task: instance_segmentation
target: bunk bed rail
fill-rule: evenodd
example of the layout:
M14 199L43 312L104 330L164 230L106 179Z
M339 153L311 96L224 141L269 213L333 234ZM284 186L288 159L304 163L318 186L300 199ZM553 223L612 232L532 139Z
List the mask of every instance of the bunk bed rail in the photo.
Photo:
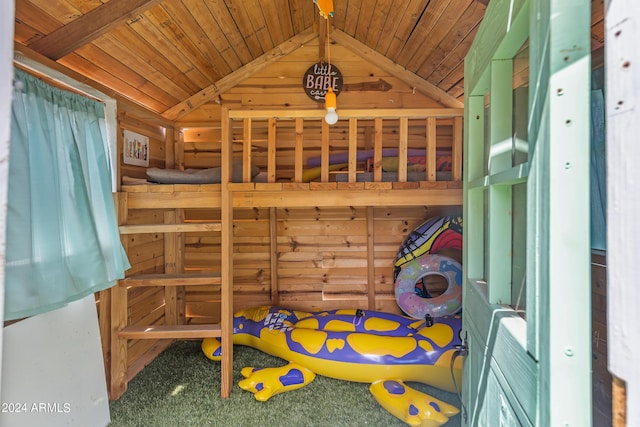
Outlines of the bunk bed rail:
M300 183L304 181L304 157L305 128L311 123L316 127L320 126L321 143L320 148L320 182L324 183L329 182L329 177L334 165L332 161L332 137L342 138L346 133L348 143L346 161L347 182L357 182L358 164L361 158L359 152L365 151L372 153L371 163L373 175L373 182L383 182L383 157L391 148L398 154L392 155L397 158L397 182L407 182L409 153L415 153L418 149L426 160L423 181L432 182L437 181L436 164L438 152L443 150L451 156L451 175L449 181L462 181L462 125L463 109L441 108L428 109L416 109L340 110L340 119L336 125L330 127L324 120L324 110L296 110L292 111L274 110L228 110L228 117L231 122L241 122L241 137L233 136L234 140L242 142L243 182L252 182L248 172L251 170L253 141L252 130L253 121L267 121L267 183L276 182L277 136L278 125L286 121L295 123L294 174L291 182ZM385 122L393 122L393 133L397 132L397 140L391 144L385 140ZM437 134L438 127L449 127L451 131L450 140L443 144ZM372 141L372 148L363 147L363 138L367 134ZM364 141L365 145L371 145L371 141ZM410 126L413 131L410 135Z

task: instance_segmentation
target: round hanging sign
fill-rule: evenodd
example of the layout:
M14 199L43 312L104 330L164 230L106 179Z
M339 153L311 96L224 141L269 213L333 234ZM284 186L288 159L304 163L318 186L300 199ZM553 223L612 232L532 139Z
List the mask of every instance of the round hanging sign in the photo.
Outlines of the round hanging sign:
M323 62L320 62L313 65L305 72L302 83L306 94L313 100L317 102L324 102L325 96L330 86L338 96L342 88L343 82L342 74L339 69L334 65Z

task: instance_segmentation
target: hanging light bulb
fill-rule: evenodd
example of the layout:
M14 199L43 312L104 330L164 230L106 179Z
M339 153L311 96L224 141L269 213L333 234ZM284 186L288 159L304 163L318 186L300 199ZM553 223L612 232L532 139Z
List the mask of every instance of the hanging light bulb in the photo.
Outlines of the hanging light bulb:
M336 111L337 102L335 93L330 86L325 96L325 107L327 111L325 116L325 120L327 124L332 125L338 122L338 115Z
M327 124L332 125L338 122L338 114L336 113L337 99L336 95L332 88L331 69L330 42L330 26L329 17L334 15L333 4L333 0L313 0L318 6L320 11L320 15L325 18L327 27L326 39L327 45L327 76L329 79L329 86L325 96L325 105L326 111L325 120Z

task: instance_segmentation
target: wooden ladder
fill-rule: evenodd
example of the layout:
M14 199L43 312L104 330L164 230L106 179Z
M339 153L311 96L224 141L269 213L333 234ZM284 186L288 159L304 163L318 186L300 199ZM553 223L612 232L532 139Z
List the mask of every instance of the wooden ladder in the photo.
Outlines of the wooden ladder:
M178 339L192 339L213 337L217 338L221 337L221 329L219 324L177 324L173 325L142 325L128 326L121 329L118 336L125 339L163 339L167 338ZM158 286L172 287L179 286L207 286L214 285L221 286L220 274L142 274L128 277L120 281L118 285L127 289L131 287ZM173 289L168 289L170 294Z
M117 193L119 228L121 236L131 234L164 233L165 273L139 274L129 276L121 280L111 290L111 340L110 385L109 389L110 399L117 399L126 391L128 381L162 351L177 339L194 339L231 337L231 332L224 333L221 324L183 324L178 308L178 288L185 286L212 286L222 291L222 281L219 273L184 273L182 259L178 253L183 244L183 232L222 232L223 228L220 222L182 223L182 210L169 208L165 211L164 224L127 224L127 193ZM162 324L137 325L128 325L129 297L129 290L140 287L164 287L164 320ZM232 339L222 341L221 384L221 395L225 398L229 396L231 388L231 379L232 359ZM141 339L166 340L155 345L145 354L129 365L128 360L128 341ZM223 316L231 312L231 302L221 298L221 312ZM221 322L227 328L231 328L230 322ZM127 242L123 238L123 245L127 251Z

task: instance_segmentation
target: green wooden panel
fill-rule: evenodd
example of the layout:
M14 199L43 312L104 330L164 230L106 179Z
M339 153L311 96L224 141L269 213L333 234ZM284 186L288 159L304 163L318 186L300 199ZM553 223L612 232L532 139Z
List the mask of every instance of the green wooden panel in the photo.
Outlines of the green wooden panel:
M490 186L488 190L489 210L487 219L489 232L488 238L489 254L488 260L487 282L491 284L488 290L488 299L490 303L499 304L508 304L511 299L511 262L505 262L511 251L511 214L512 206L510 186ZM494 59L490 64L491 74L490 78L491 84L489 107L490 111L489 131L490 139L489 163L488 168L490 176L511 169L512 164L511 133L511 120L505 118L512 118L512 96L511 83L513 70L511 57L507 60L503 59Z
M484 195L483 188L465 191L463 203L465 212L464 221L463 246L468 249L463 252L463 268L466 272L464 276L479 279L484 278L484 265L483 260L484 244L483 221L483 199ZM467 117L464 121L465 154L464 159L464 166L465 176L469 179L477 178L481 179L484 173L483 158L484 144L469 144L469 135L484 135L484 96L470 96L465 99ZM473 257L468 257L468 254L473 254Z
M589 184L590 6L588 0L532 2L531 16L538 18L531 21L531 63L542 64L537 70L536 81L541 83L532 100L532 128L536 126L534 155L540 163L539 174L529 180L529 191L536 191L540 196L539 204L546 208L532 210L532 215L542 216L538 229L534 231L538 242L536 247L548 249L534 261L530 259L530 270L537 270L539 300L537 304L537 328L535 340L538 344L540 369L540 405L537 418L542 425L591 425L591 390L590 263Z
M474 407L472 399L490 399L494 397L486 393L486 380L489 368L498 373L500 378L504 378L503 387L508 393L523 409L525 414L535 414L537 403L537 391L538 365L526 350L526 322L511 309L489 303L486 297L486 285L474 283L468 285L465 297L476 302L465 306L464 317L474 320L466 325L466 329L469 333L469 341L472 363L476 364L475 369L470 369L477 377L473 379L465 378L465 386L469 386L467 381L475 385L468 395L472 400L470 407ZM496 402L491 401L485 405L481 405L477 408L482 411L482 406L490 406Z
M511 85L513 70L512 61L510 57L508 60L500 59L492 61L490 65L491 71L491 88L489 105L490 113L489 133L490 137L489 174L492 175L512 168L512 122L510 119L513 113L512 104L512 90Z
M489 265L486 279L489 284L488 301L493 304L509 304L511 300L511 230L512 190L511 186L501 185L503 186L490 186L489 191L489 216L488 220L489 228L489 254L488 259Z
M591 424L590 378L589 195L589 42L590 0L492 0L465 63L465 159L464 316L464 327L469 335L469 355L465 363L463 397L470 414L467 424L475 425L566 425L587 426ZM512 58L529 37L529 59L528 156L519 156L518 166L512 166L511 147L513 117ZM513 310L511 289L519 289L526 257L526 320ZM489 102L489 124L484 121L484 103ZM526 190L521 185L514 197L513 186L526 182ZM511 215L518 211L519 218L514 224ZM514 263L519 271L512 275ZM526 220L521 217L526 207Z
M528 31L528 16L529 0L491 0L482 23L477 33L473 43L465 59L465 97L472 95L483 95L489 86L489 80L490 76L488 72L492 59L510 59L513 55L513 45L519 38L521 44L524 40Z

